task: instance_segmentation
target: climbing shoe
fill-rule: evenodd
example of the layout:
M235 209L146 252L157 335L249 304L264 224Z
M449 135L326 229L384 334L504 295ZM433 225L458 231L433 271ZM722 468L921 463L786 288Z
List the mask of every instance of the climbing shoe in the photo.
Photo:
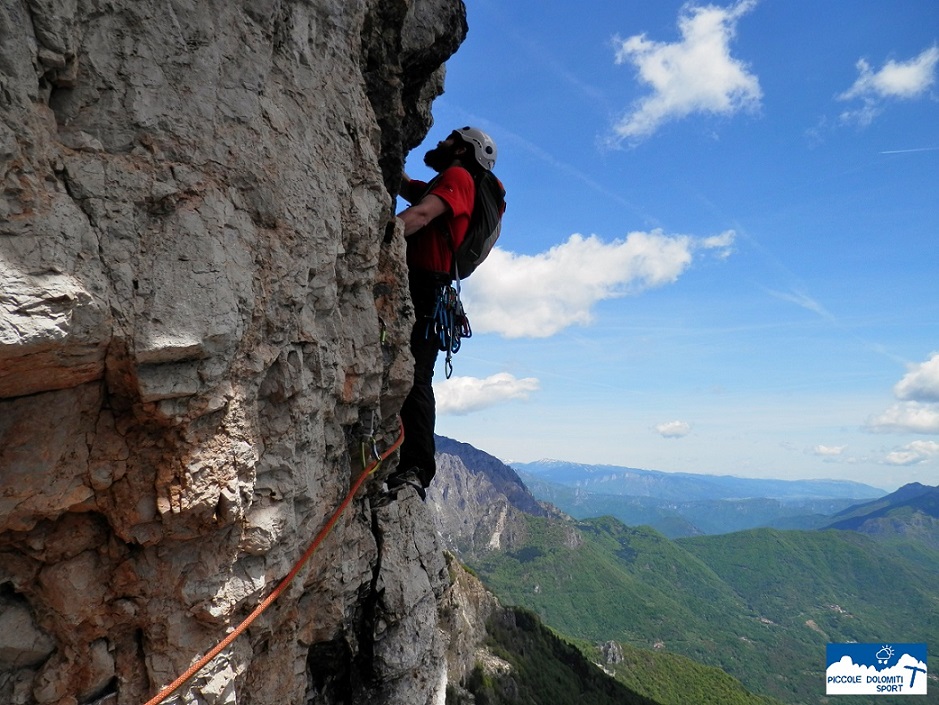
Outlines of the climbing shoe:
M381 508L386 506L397 499L398 492L406 485L410 486L415 489L422 501L426 500L426 492L419 480L417 474L416 469L412 468L403 472L394 474L388 477L381 493L372 500L371 504L373 509Z
M408 485L412 487L416 490L422 501L426 501L426 492L419 479L416 468L410 468L402 473L391 475L386 482L390 491L396 494L403 486Z

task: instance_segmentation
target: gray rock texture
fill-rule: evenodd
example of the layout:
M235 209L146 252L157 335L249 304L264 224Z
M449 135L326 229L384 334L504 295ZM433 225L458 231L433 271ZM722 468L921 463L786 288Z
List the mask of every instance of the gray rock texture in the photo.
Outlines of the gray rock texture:
M390 447L398 433L397 412L411 381L407 337L413 314L407 292L401 232L393 230L393 197L405 155L429 129L431 100L442 90L444 64L467 31L462 0L2 0L0 12L0 702L15 705L143 704L227 634L282 580L345 495L373 451ZM167 702L219 704L443 703L447 641L438 613L450 581L427 507L413 497L373 512L370 501L395 459L393 455L367 485L281 599Z
M467 559L484 555L490 551L508 551L524 545L529 533L524 512L515 507L484 472L472 472L459 456L443 453L437 455L437 472L434 481L428 489L428 499L437 531L445 548Z
M443 547L470 562L492 551L509 552L525 546L528 540L528 516L563 516L555 507L536 501L516 473L496 458L467 444L437 436L437 474L427 493L433 520ZM577 532L571 528L569 541L580 541Z

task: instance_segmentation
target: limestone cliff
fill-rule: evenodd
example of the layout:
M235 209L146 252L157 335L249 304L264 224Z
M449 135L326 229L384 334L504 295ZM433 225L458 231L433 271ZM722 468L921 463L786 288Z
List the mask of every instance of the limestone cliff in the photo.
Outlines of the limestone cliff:
M514 470L494 457L467 444L437 436L437 474L428 492L428 499L435 526L443 547L469 563L491 551L508 552L526 545L529 537L526 516L565 516L553 506L538 502L531 494Z
M397 411L411 381L407 337L412 315L403 269L403 240L392 228L393 195L404 156L430 128L430 102L442 90L443 65L467 32L462 0L3 0L0 8L0 703L141 705L223 637L285 576L373 454L390 447L398 434ZM373 512L370 500L382 478L377 474L284 596L169 702L273 704L441 702L446 678L437 603L447 590L447 571L424 505L412 497Z

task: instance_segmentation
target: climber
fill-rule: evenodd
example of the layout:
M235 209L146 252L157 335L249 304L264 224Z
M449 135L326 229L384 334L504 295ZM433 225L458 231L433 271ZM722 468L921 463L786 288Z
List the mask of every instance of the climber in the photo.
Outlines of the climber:
M405 435L397 471L386 481L392 497L406 483L416 488L422 499L436 471L434 434L435 420L435 403L432 380L439 347L437 341L427 338L428 320L432 318L438 290L452 281L452 255L464 238L471 219L475 193L474 177L482 170L491 171L496 161L496 145L486 133L474 127L463 127L453 132L425 155L424 163L439 174L428 184L402 174L401 196L412 205L397 215L404 227L410 292L415 309L416 320L411 332L410 347L415 361L413 386L402 407L401 414Z

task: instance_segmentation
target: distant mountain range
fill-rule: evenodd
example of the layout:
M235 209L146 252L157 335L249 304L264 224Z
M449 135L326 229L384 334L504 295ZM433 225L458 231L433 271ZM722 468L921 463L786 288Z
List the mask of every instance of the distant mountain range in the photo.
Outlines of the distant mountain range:
M939 550L939 487L926 486L919 483L911 483L884 497L846 509L834 515L826 528L857 531L881 539L909 539Z
M828 480L789 480L744 478L727 475L715 475L656 471L609 465L591 465L552 460L541 460L527 463L510 463L515 470L557 484L576 486L598 492L683 501L729 499L771 498L792 500L838 498L870 499L883 496L886 492L881 489L857 482Z
M679 688L668 676L669 669L655 657L683 656L711 668L720 667L752 691L794 705L821 701L826 643L850 641L939 642L939 551L929 544L933 534L912 527L933 527L936 488L909 486L887 496L875 488L876 495L819 523L819 527L853 522L857 527L817 531L762 529L670 540L653 529L626 525L612 517L576 520L539 501L529 514L523 481L502 465L490 483L488 473L502 463L466 444L443 442L440 469L429 494L441 537L504 603L525 606L557 631L583 641L585 654L609 644L641 649L632 666L608 669L633 690L664 704L719 702L717 681L707 678L701 694L693 693L695 678L685 678ZM755 481L794 497L805 490L781 481ZM863 530L887 522L893 528L888 536ZM838 483L808 483L827 492ZM888 696L877 699L885 705L904 702ZM495 486L510 487L511 500ZM697 486L715 485L713 477ZM759 500L748 491L746 500Z
M653 705L783 705L779 700L750 692L736 679L715 665L707 665L681 655L609 640L604 641L563 638L564 642L576 644L577 650L558 641L555 623L543 627L540 616L524 608L524 602L510 598L505 604L517 605L497 620L490 620L485 648L512 668L507 672L483 656L466 687L477 705L484 703L576 703L582 705L641 703ZM576 525L555 508L534 500L516 473L493 457L466 444L438 437L438 473L428 491L428 505L433 514L439 540L470 568L478 566L480 557L512 554L529 558L539 552L531 533L532 522L543 522L575 544L580 542ZM616 678L617 688L602 685L603 678ZM460 694L454 694L454 705L469 705ZM579 602L584 609L591 609L589 598ZM596 566L588 563L587 573L596 573ZM630 695L618 689L624 686Z
M606 465L590 465L548 460L512 464L534 496L555 506L576 518L611 515L630 525L649 525L671 538L708 534L724 533L759 527L819 529L833 515L864 500L876 499L886 494L884 490L861 483L829 480L787 480L742 478L727 476L674 473Z

